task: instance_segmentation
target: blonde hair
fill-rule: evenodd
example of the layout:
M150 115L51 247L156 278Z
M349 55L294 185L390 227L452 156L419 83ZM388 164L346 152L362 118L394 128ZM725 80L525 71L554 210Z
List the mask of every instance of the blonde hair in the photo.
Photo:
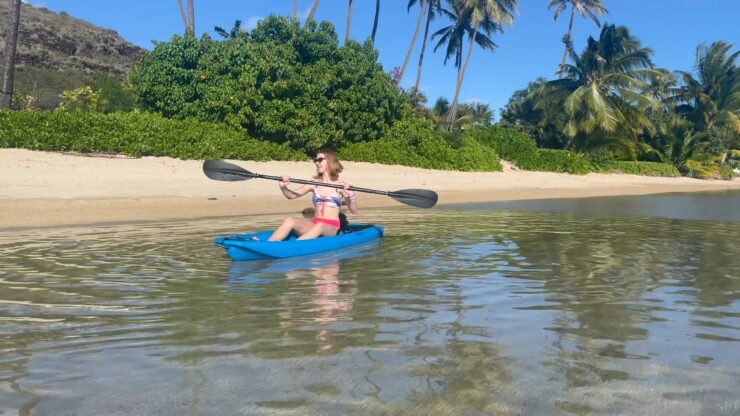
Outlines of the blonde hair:
M331 149L325 148L318 151L317 155L323 153L326 160L327 166L327 171L331 180L335 181L338 180L339 174L343 171L343 167L341 163L338 159L336 152ZM316 174L315 179L320 179L320 175Z

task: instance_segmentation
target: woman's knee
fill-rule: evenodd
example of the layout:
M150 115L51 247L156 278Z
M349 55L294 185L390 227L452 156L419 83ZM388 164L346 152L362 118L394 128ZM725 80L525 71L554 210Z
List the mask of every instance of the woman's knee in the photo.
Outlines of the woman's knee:
M283 221L283 225L290 225L291 227L295 226L296 222L295 218L291 216L292 217L286 217Z
M315 224L299 237L299 239L311 239L319 237L322 235L322 229L321 224Z

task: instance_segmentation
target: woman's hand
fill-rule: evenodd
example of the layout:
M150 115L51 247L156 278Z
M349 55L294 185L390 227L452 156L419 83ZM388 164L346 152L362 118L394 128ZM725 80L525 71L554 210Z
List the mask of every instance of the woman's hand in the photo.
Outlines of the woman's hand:
M348 189L352 186L348 183L343 181L339 181L339 184L343 185L343 189L340 192L343 197L347 198L351 198L355 196L354 192Z
M288 176L282 176L282 180L279 182L279 186L281 189L285 189L290 183L290 177Z
M354 214L358 214L359 212L357 208L356 193L350 190L351 185L343 181L338 182L343 185L343 189L340 190L340 194L347 199L347 206L350 212Z

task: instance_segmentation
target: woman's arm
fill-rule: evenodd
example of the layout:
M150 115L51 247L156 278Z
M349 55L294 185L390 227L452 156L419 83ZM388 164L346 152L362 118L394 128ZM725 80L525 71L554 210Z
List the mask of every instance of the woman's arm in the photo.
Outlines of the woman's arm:
M353 192L346 198L347 202L347 206L350 212L355 215L359 214L359 212L356 197L356 193Z
M290 178L287 176L283 176L282 180L279 182L279 186L283 194L289 199L294 199L300 197L313 190L313 185L305 185L295 190L288 189L288 185L290 184Z
M344 186L341 192L345 198L345 203L351 213L356 215L360 213L359 212L356 198L356 194L354 191L350 191L349 189L351 185L345 182L341 182Z

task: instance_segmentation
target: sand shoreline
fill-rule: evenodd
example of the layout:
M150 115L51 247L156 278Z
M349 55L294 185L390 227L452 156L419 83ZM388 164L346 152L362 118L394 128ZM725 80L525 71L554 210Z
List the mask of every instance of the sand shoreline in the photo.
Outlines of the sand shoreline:
M3 173L0 177L0 229L10 229L103 223L172 220L282 213L296 213L311 204L308 197L290 201L283 197L274 181L256 179L242 182L222 182L210 180L202 173L202 162L150 157L141 158L101 157L0 148L0 163ZM523 171L508 167L502 172L488 173L451 172L364 163L346 162L343 179L357 186L392 191L413 188L431 189L439 193L439 205L447 204L532 199L565 198L710 191L740 189L740 179L729 181L705 181L687 178L662 178L615 174L590 174L582 176L545 172ZM238 165L259 173L309 179L314 169L310 162L263 162L235 161ZM386 196L362 194L360 201L361 208L406 207Z

